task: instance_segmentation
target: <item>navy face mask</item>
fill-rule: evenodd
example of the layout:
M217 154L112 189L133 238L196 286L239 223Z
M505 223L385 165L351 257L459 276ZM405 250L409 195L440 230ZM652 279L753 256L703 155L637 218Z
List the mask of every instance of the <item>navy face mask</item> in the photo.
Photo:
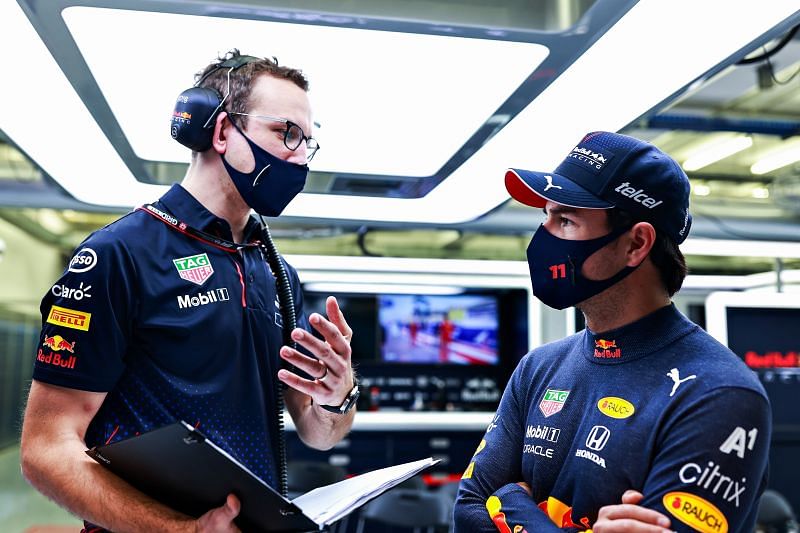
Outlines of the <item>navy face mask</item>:
M604 236L588 240L567 240L556 237L547 231L543 224L535 233L527 249L527 256L531 277L533 294L545 304L556 309L564 309L579 303L603 291L623 279L638 267L625 267L610 278L603 280L590 280L582 275L581 270L584 263L591 255L629 230L630 226L617 229Z
M241 130L235 123L231 121L236 129L247 141L251 148L255 162L253 171L246 173L241 172L231 166L225 158L224 154L221 154L222 161L231 179L245 202L258 213L264 216L274 217L279 215L297 194L301 192L304 187L308 171L307 165L300 165L288 162L274 156L259 146L246 135Z

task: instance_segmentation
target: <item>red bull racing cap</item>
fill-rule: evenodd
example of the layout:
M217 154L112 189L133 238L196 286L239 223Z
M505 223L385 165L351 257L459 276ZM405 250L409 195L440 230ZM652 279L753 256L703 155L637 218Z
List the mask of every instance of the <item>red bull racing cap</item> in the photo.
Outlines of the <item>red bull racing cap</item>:
M692 220L689 210L690 185L688 177L675 160L651 144L629 136L602 131L587 134L571 151L554 172L539 172L510 168L505 173L505 186L513 198L522 203L534 207L544 207L548 201L571 207L597 209L621 208L637 220L648 221L680 245L688 235Z

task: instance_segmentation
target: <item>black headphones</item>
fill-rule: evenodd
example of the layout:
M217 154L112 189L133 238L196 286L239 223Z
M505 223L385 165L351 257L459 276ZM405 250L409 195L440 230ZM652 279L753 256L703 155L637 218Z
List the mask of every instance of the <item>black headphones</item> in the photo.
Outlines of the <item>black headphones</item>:
M233 71L249 63L260 60L260 58L244 55L238 55L232 58L222 61L199 79L194 86L182 92L178 97L172 114L170 127L172 138L194 151L201 152L211 148L215 119L230 94L230 76ZM218 70L228 68L226 95L222 95L214 88L200 86L205 79Z

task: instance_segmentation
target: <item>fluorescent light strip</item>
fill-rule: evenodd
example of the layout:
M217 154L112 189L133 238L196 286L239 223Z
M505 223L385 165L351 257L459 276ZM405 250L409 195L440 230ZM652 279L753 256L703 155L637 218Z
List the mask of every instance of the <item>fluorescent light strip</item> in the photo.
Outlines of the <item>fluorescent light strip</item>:
M484 275L488 277L507 276L516 276L529 277L527 263L523 261L499 261L477 260L408 258L395 258L352 256L331 256L286 254L286 258L295 268L310 271L320 271L387 272L401 272L431 274L437 274Z
M794 142L792 143L787 143L779 150L763 157L751 166L750 171L756 175L763 175L791 164L800 161L800 142Z
M742 151L752 146L754 140L749 136L736 136L722 139L706 145L686 160L682 165L685 170L689 172L698 170Z
M450 295L459 294L464 292L464 288L460 287L440 285L406 285L386 283L382 284L362 283L328 282L311 282L304 284L304 290L313 292L332 293L361 293L384 294L410 294L433 295Z
M345 271L308 271L302 270L302 281L310 283L338 282L358 284L362 283L436 286L459 286L481 288L517 288L526 289L530 284L530 277L507 277L472 275L453 275L408 273L402 272L360 273Z
M7 50L25 50L25 60L21 70L23 76L0 84L0 102L4 103L0 117L0 128L46 172L59 182L77 199L87 201L98 199L96 191L113 191L113 195L106 195L100 203L131 206L153 200L163 193L164 187L141 184L135 180L95 122L40 39L16 1L0 2L0 18L3 22L3 30L0 34L0 48Z
M682 252L687 255L746 257L773 258L793 259L800 258L800 242L760 241L711 239L707 238L690 238L681 245Z

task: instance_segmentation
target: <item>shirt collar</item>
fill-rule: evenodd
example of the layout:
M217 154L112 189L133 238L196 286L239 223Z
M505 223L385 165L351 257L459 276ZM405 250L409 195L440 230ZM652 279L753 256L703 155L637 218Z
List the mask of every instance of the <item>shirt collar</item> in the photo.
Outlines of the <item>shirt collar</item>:
M213 234L228 240L232 240L232 233L228 222L212 213L188 192L182 185L175 183L159 200L169 213L192 228ZM260 226L254 218L250 217L244 230L245 242L258 238L259 233L255 230Z
M603 364L610 364L621 363L637 359L658 351L673 343L691 331L698 327L683 316L674 305L670 304L659 309L630 324L604 332L596 333L587 328L584 333L584 356L592 362Z

